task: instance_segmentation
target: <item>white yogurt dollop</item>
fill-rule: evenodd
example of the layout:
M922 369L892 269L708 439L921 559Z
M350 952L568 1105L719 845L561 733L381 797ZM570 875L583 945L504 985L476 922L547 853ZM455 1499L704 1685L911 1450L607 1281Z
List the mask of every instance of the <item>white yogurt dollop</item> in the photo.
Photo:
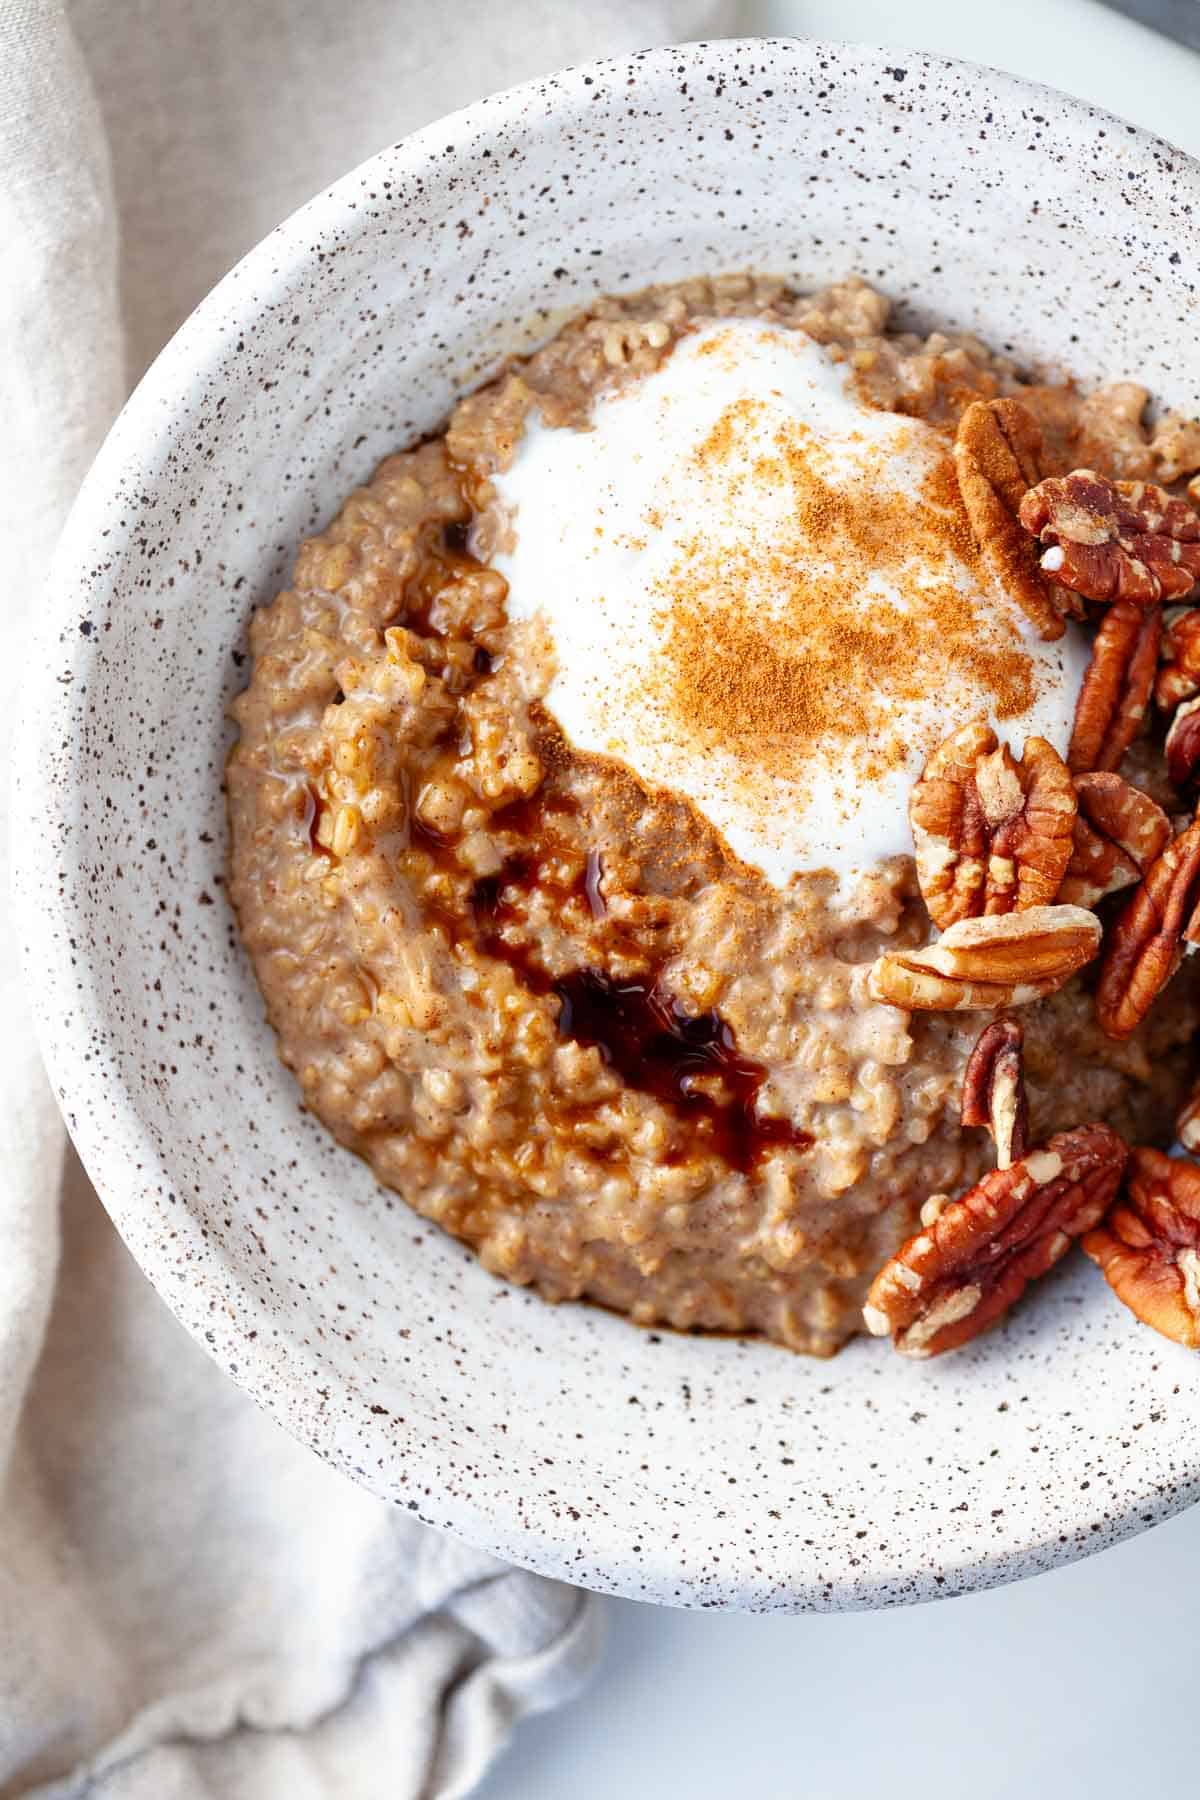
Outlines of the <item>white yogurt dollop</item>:
M654 374L596 402L591 429L548 428L532 413L511 467L495 483L513 518L514 544L492 560L509 582L509 617L545 620L557 661L545 703L577 750L619 758L648 784L676 790L717 827L734 853L782 886L798 871L829 868L848 880L910 847L907 796L930 751L958 725L985 714L1018 753L1026 735L1040 734L1065 752L1088 647L1073 626L1059 642L1045 645L979 562L960 510L948 441L927 424L862 405L846 370L803 334L760 321L732 320L711 324L682 341Z

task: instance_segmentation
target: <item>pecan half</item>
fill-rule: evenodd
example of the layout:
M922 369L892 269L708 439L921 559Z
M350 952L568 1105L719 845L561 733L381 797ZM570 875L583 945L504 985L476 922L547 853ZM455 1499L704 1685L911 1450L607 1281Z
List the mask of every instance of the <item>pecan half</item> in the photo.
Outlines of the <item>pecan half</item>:
M1155 703L1164 711L1170 711L1181 702L1200 694L1200 608L1182 606L1168 608L1164 614L1164 627L1160 649L1161 665L1154 686Z
M929 1357L958 1347L998 1320L1020 1296L1029 1282L1043 1274L1061 1258L1075 1237L1095 1226L1108 1208L1120 1181L1127 1155L1125 1143L1105 1124L1091 1124L1057 1135L1007 1168L992 1171L964 1196L947 1204L927 1228L908 1241L875 1278L864 1306L864 1320L873 1336L891 1333L896 1349L909 1356Z
M1107 1036L1120 1040L1130 1036L1181 963L1185 941L1200 941L1200 822L1195 822L1168 845L1146 871L1136 891L1113 926L1105 950L1096 991L1096 1019Z
M1019 1021L1007 1016L990 1022L981 1033L965 1067L959 1119L963 1127L987 1127L995 1143L997 1167L1004 1170L1024 1155L1028 1146L1028 1109L1023 1077L1022 1054L1025 1033Z
M1191 783L1200 764L1200 697L1182 702L1177 708L1166 737L1164 747L1169 778L1174 785L1182 789Z
M963 918L1024 910L1054 901L1071 854L1076 801L1071 775L1053 747L1044 738L1029 737L1018 763L985 721L975 721L960 729L933 752L910 796L909 809L918 878L930 916L943 929Z
M1059 638L1065 629L1063 611L1074 610L1068 596L1058 605L1059 591L1041 571L1037 551L1020 524L1019 511L1026 492L1042 480L1042 432L1031 412L1014 399L973 402L963 413L957 431L954 454L960 493L971 525L983 553L1007 592L1011 592L1045 641Z
M1127 600L1143 605L1184 597L1200 578L1200 516L1187 502L1148 482L1115 482L1084 468L1063 477L1044 480L1024 495L1019 508L1020 523L1046 547L1039 562L1043 574L1088 599L1103 602Z
M887 952L873 965L868 980L869 991L876 999L911 1010L988 1010L1029 1003L1055 991L1098 953L1102 928L1093 913L1074 906L1054 905L1001 915L960 920L926 948Z
M1066 761L1074 773L1115 770L1142 727L1154 683L1162 632L1162 616L1159 608L1146 609L1127 601L1114 604L1105 614L1092 645L1091 658L1080 687Z
M1175 1124L1176 1136L1180 1144L1188 1151L1200 1151L1200 1080L1193 1087L1176 1117Z
M1060 903L1092 908L1105 896L1137 882L1170 841L1173 832L1168 816L1152 798L1113 772L1097 772L1075 776L1078 805L1072 855L1058 895Z
M1149 1148L1135 1148L1130 1156L1130 1177L1125 1195L1082 1241L1083 1250L1098 1264L1111 1288L1136 1317L1168 1339L1192 1349L1200 1348L1200 1168Z

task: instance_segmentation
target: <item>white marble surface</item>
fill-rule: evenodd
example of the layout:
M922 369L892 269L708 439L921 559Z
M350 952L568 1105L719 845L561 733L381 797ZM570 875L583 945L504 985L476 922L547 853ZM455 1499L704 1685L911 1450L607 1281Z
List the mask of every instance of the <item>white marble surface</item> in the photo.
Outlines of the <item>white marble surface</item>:
M1012 1587L941 1604L885 1613L787 1618L669 1612L626 1602L612 1602L610 1645L597 1682L583 1698L560 1713L525 1723L480 1797L484 1800L879 1800L1119 1800L1195 1792L1195 1617L1200 1585L1200 1507L1162 1527L1097 1558Z
M1200 1590L1200 1508L1106 1554L1030 1582L941 1605L884 1614L788 1619L666 1612L627 1602L610 1603L611 1637L603 1669L590 1694L563 1712L523 1726L480 1800L738 1800L746 1794L814 1800L858 1800L875 1792L896 1800L1000 1800L1053 1790L1060 1799L1116 1800L1130 1793L1191 1792L1197 1783L1193 1713L1195 1620ZM906 0L770 0L747 8L748 28L896 44L972 58L1068 89L1162 134L1200 157L1200 57L1146 31L1092 0Z

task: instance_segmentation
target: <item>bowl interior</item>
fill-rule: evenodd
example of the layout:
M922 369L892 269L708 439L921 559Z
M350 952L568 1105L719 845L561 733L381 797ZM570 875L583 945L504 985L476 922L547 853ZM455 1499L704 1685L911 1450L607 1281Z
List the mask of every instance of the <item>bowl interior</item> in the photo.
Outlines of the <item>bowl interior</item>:
M599 1587L676 1603L798 1608L881 1604L957 1591L1033 1571L1106 1543L1194 1498L1200 1485L1200 1395L1183 1354L1132 1324L1091 1270L1075 1262L1002 1330L945 1363L911 1367L869 1344L820 1365L759 1344L653 1334L581 1305L553 1309L492 1279L325 1137L280 1066L223 897L225 704L244 681L246 616L284 581L297 544L385 454L438 424L456 395L596 293L706 271L755 267L811 284L857 270L883 286L912 322L969 328L1019 356L1097 379L1133 375L1169 404L1200 414L1200 365L1193 353L1200 175L1183 155L1079 104L986 71L905 55L782 41L693 46L566 74L484 103L380 155L275 232L210 297L147 376L89 478L61 551L19 760L20 805L48 814L49 827L22 848L18 896L47 1058L85 1162L135 1254L182 1319L283 1423L378 1492L513 1559Z

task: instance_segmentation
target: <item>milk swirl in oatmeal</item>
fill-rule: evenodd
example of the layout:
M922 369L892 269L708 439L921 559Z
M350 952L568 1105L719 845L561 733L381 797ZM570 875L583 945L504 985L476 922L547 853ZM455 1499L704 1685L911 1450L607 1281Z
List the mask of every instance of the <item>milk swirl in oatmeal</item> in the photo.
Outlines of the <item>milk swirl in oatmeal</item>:
M928 938L903 812L914 763L969 710L988 712L1012 739L1038 728L1062 747L1069 727L1079 648L1033 645L975 560L947 471L954 422L972 398L1020 391L1063 459L1113 467L1127 451L1128 409L1029 384L973 340L889 333L886 301L856 280L804 297L777 282L735 276L606 301L455 409L444 434L389 459L299 556L292 585L253 618L253 679L234 707L241 733L229 765L233 899L282 1053L312 1110L411 1205L475 1247L486 1267L554 1298L591 1297L647 1322L762 1333L798 1349L827 1354L853 1332L870 1276L912 1230L925 1196L971 1182L987 1161L981 1138L958 1128L958 1092L978 1018L906 1013L869 998L866 973L879 950ZM1079 979L1024 1014L1034 1137L1098 1116L1142 1139L1160 1134L1180 1093L1196 1010L1186 981L1127 1044L1103 1039Z

